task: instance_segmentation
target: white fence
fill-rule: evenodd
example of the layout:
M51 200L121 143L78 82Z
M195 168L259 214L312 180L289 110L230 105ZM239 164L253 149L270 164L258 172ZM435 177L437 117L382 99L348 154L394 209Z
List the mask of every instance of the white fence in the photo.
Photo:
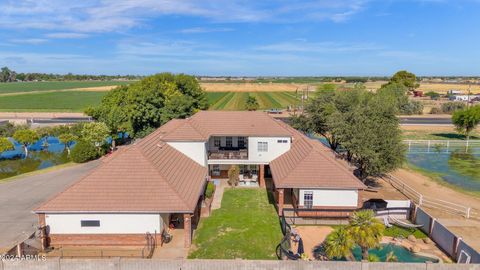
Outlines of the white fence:
M468 206L458 204L442 200L429 197L422 194L418 192L413 188L409 186L403 182L399 179L391 175L387 175L384 179L394 187L408 198L418 205L423 207L437 209L453 214L462 216L466 218L476 218L480 219L479 211Z
M465 152L472 151L480 151L480 140L404 140L403 142L407 147L407 153L449 153L455 151Z

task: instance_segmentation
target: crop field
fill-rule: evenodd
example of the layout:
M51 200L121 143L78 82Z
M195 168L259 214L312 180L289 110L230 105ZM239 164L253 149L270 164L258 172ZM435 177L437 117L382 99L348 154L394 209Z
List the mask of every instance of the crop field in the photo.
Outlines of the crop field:
M0 94L15 93L27 92L48 91L58 90L79 89L86 88L92 90L95 88L102 88L104 92L113 86L124 85L132 82L126 81L49 81L47 82L25 82L3 83L0 84Z
M207 95L210 107L210 110L244 110L246 101L249 95L256 97L257 101L259 104L259 109L282 109L286 108L290 105L298 104L299 99L295 97L295 92L208 92Z
M254 83L244 83L240 82L236 83L225 83L201 83L201 87L207 92L282 92L287 91L294 92L298 89L300 91L303 89L308 88L314 91L315 86L309 84L299 83L260 83L262 82Z
M83 112L83 110L89 106L100 104L102 97L108 92L74 91L63 91L65 92L30 93L4 96L0 96L0 111L7 112Z

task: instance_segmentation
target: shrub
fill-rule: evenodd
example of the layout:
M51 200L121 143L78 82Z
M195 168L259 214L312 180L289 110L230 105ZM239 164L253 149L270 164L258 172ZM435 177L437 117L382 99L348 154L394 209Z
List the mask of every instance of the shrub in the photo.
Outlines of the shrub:
M430 114L439 114L443 113L442 109L439 107L432 107L430 111Z
M436 92L432 91L430 91L426 93L425 96L429 96L432 100L437 100L440 96L440 94Z
M77 143L72 150L71 153L72 160L77 163L82 163L95 159L100 155L95 147L95 146L90 143L83 141L78 141Z
M215 186L213 182L208 182L205 192L205 197L207 198L211 198L215 190Z
M234 187L238 185L239 179L240 169L238 165L232 165L228 171L228 181L229 185Z
M448 102L443 104L442 104L441 108L443 113L451 114L457 110L463 109L467 106L462 102Z
M400 113L405 115L422 114L423 112L423 105L421 102L417 101L409 101L406 103L401 105L400 108Z

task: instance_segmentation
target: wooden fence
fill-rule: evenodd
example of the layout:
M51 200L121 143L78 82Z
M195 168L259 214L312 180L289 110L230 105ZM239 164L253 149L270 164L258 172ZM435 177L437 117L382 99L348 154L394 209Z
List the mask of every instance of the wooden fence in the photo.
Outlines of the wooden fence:
M448 213L462 216L466 218L471 218L480 219L480 211L467 206L450 202L443 200L437 199L423 195L397 178L391 175L387 175L384 179L400 192L415 203L420 206L427 208L439 209Z

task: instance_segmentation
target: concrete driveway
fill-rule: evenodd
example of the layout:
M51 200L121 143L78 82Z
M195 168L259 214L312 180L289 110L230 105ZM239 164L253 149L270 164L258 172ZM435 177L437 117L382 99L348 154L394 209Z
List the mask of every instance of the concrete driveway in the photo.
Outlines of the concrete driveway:
M49 198L62 191L67 187L99 165L102 162L98 160L75 166L19 178L5 183L0 183L0 253L14 246L20 241L24 240L35 231L38 221L37 216L31 212L35 207Z

